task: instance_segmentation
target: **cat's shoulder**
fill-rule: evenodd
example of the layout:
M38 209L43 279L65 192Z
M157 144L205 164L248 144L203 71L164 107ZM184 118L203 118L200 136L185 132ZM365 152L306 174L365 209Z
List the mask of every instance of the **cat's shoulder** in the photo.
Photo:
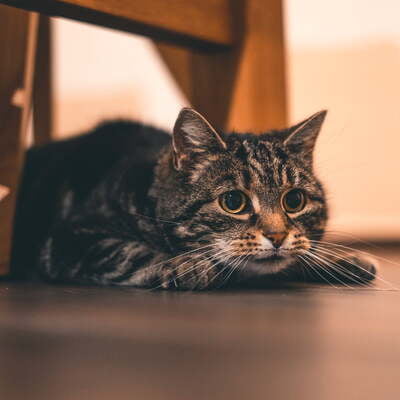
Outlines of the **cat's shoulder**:
M114 141L119 140L125 142L134 142L137 144L144 144L159 143L161 142L166 144L170 141L171 135L165 130L146 124L130 120L122 119L118 119L116 120L107 120L100 123L90 132L86 135L86 137L90 136L99 140L104 141L110 140Z
M67 153L105 153L109 154L114 153L137 152L141 150L156 150L169 143L171 139L171 135L166 131L152 126L129 120L121 119L116 120L107 120L100 123L89 131L81 134L75 135L69 138L55 141L44 145L32 147L28 153L28 158L34 159L50 155L56 156Z

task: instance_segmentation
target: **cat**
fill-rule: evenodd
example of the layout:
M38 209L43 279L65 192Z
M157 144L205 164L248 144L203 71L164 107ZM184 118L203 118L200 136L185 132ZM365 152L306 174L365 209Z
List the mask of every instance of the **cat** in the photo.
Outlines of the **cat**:
M364 282L372 280L376 273L376 263L356 253L348 255L335 251L322 241L328 217L328 209L323 187L313 172L313 150L326 114L324 110L287 129L271 131L262 134L217 132L206 119L193 109L185 108L180 112L171 135L162 130L130 121L114 121L104 123L85 135L28 150L17 210L12 267L12 275L17 278L38 278L53 282L191 290L210 289L289 272L294 278L301 271L317 271L316 280L342 276L349 281Z

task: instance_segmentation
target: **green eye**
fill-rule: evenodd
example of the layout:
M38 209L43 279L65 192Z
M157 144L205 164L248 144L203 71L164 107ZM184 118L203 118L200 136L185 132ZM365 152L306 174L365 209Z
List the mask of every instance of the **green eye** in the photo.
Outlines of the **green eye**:
M246 195L240 191L236 190L234 191L230 191L223 194L219 196L219 203L222 209L228 213L237 214L243 211L246 207L248 203L248 199Z
M289 213L295 213L300 211L305 208L306 202L306 196L304 192L302 190L298 189L294 189L287 191L282 197L282 206L285 211Z

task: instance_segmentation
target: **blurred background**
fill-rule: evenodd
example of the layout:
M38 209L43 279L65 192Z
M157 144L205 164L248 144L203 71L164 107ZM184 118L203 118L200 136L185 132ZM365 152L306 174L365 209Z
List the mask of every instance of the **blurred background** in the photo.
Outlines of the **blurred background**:
M400 238L400 188L398 183L400 134L400 114L398 110L400 102L400 2L394 0L364 1L331 0L322 2L317 0L286 0L284 4L290 124L326 107L329 115L317 146L316 157L316 169L321 179L325 182L331 205L331 223L329 228L348 239L348 234L373 240L392 240ZM187 102L155 50L151 41L145 38L61 19L53 19L53 36L55 107L54 129L57 137L61 138L82 132L105 118L124 117L138 119L170 130L180 108Z

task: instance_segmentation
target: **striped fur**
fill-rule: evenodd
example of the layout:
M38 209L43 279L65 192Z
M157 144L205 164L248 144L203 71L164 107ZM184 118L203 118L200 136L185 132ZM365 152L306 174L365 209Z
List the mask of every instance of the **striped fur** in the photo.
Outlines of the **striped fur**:
M190 109L184 109L177 120L172 139L164 132L149 127L127 122L118 122L102 125L86 136L30 151L18 208L13 268L15 276L31 276L33 271L22 270L21 265L32 264L32 259L38 260L36 269L42 278L52 281L90 284L189 289L202 289L221 286L230 281L255 276L273 274L284 269L296 268L296 256L311 247L310 240L321 238L327 221L327 207L323 187L313 172L312 159L314 144L326 113L319 113L290 129L256 135L249 133L217 133L202 116ZM220 207L218 199L222 193L240 189L250 200L247 211L239 215L229 214ZM282 194L293 188L300 188L306 193L307 203L302 211L289 215L282 207ZM285 239L277 252L268 236L272 232L284 232Z

